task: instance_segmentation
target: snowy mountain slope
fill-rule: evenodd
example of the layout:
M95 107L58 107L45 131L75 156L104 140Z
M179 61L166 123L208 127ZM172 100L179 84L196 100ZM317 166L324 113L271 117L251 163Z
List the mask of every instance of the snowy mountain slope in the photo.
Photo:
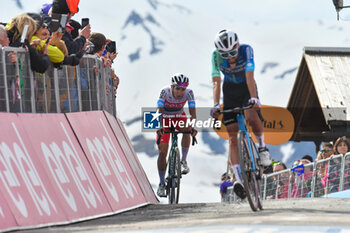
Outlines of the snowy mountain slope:
M80 12L73 18L77 20L89 16L93 31L102 32L108 37L116 40L119 54L114 66L121 80L117 98L117 115L125 122L129 122L126 128L152 185L156 187L158 183L156 163L157 153L154 133L141 133L141 108L155 106L161 88L169 84L170 76L176 72L182 72L190 76L190 86L194 91L198 107L212 107L211 66L210 55L214 48L213 41L216 33L223 28L229 28L237 32L241 43L248 43L254 48L256 70L255 75L262 103L286 107L302 55L304 46L350 46L350 39L346 32L350 30L348 22L337 22L331 1L308 0L310 1L292 0L279 1L275 0L260 1L256 0L239 1L225 0L216 1L182 0L149 0L117 1L107 0L98 4L91 0L80 1ZM183 179L181 202L220 201L217 184L222 173L226 170L227 142L221 139L214 133L201 133L198 137L199 144L192 148L188 157L191 173ZM275 159L289 163L305 154L314 154L313 143L287 143L281 147L277 146L270 146L271 153ZM22 0L23 10L19 9L14 1L5 0L10 7L0 9L1 21L8 22L14 15L23 11L37 11L45 1L37 0Z

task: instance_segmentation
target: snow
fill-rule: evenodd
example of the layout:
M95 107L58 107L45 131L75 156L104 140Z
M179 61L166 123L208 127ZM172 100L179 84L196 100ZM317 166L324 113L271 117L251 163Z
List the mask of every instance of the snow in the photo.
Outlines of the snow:
M147 0L119 1L106 0L100 3L90 0L80 1L79 12L73 19L80 21L81 18L89 17L93 32L102 32L109 38L117 40L117 49L119 53L114 66L121 80L117 96L117 115L124 123L142 114L141 107L155 107L161 88L170 84L170 78L173 73L182 72L190 77L190 85L197 98L197 107L211 107L213 103L211 84L211 67L210 54L214 47L213 40L217 32L225 27L237 32L241 43L248 43L254 48L256 69L255 76L261 101L266 105L286 106L293 86L297 71L305 46L336 46L345 47L350 45L348 33L350 26L348 22L336 21L336 14L331 1L310 0L306 1L298 0L268 0L264 1L256 0L237 1L225 0L216 1L184 0ZM181 202L211 202L220 201L218 184L222 173L226 171L227 143L217 142L225 148L224 152L216 153L209 144L203 141L204 136L198 135L199 144L190 149L188 160L191 172L183 177L181 191ZM0 21L7 22L17 13L38 11L42 4L48 2L43 0L22 1L25 9L18 9L13 1L7 0L8 7L0 9ZM156 164L156 158L141 152L138 156L155 191L159 182ZM294 156L302 157L298 148L307 147L294 143L289 143L274 151L283 154L276 158L291 163ZM130 138L141 135L148 140L155 140L154 133L141 133L142 122L138 122L125 126ZM266 63L276 63L275 67L262 71ZM294 70L281 78L277 77L290 70ZM314 149L309 142L307 148L314 153ZM345 9L341 16L346 17ZM214 132L210 137L217 137ZM135 60L129 59L131 54ZM126 25L127 19L132 20Z

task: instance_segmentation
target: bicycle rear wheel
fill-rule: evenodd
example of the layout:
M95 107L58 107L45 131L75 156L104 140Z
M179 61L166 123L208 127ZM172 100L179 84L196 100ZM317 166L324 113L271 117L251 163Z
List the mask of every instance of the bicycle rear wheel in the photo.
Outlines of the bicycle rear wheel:
M170 153L172 153L169 158L168 180L168 200L169 204L176 204L179 202L180 186L181 173L180 156L178 148L176 148Z
M260 198L260 194L259 190L260 190L259 184L256 173L253 171L252 166L252 157L256 161L254 157L254 151L252 156L250 154L248 147L248 139L243 131L239 131L237 140L238 144L238 151L240 159L241 172L244 186L247 196L248 201L252 210L257 211L259 207L263 207L261 205ZM253 152L256 148L252 148Z

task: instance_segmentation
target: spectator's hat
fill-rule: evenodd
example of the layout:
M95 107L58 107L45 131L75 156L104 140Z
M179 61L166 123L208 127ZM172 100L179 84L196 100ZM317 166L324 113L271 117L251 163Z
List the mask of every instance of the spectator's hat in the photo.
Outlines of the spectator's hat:
M51 3L46 3L42 5L41 12L44 14L48 15L50 10L51 9L53 4Z
M69 23L74 29L71 31L71 35L73 39L77 38L79 35L79 30L81 27L80 23L76 21L71 19L69 22Z
M308 155L304 155L301 159L305 159L311 161L309 162L313 162L313 160L312 156Z
M67 14L71 12L67 4L66 0L53 0L52 7L52 13L63 14Z
M60 14L64 14L73 13L74 14L78 12L79 11L78 7L79 3L79 0L53 0L52 7L52 12L55 13Z
M226 179L227 176L227 179L231 179L230 175L226 175L228 174L226 172L222 174L221 179L224 180Z
M67 28L71 30L75 29L73 28L75 27L71 26L69 22L67 22L66 27Z

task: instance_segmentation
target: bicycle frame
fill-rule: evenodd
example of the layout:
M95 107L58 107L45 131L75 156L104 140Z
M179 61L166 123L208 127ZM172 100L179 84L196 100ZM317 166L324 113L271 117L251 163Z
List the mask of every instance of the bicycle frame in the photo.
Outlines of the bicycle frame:
M247 196L248 201L253 211L261 210L263 209L260 194L260 188L261 170L258 163L259 155L255 144L252 140L250 133L247 128L244 113L245 110L253 108L254 103L251 103L247 106L239 107L232 109L224 110L223 113L236 113L236 116L238 124L237 142L238 150L238 154L240 162L240 174L242 175L242 179ZM261 120L262 116L258 113Z
M177 134L179 133L173 132L171 133L172 143L170 151L169 156L170 157L175 149L176 148L178 147L178 139Z
M177 131L176 132L174 128L171 128L170 131L163 133L169 133L171 134L172 142L170 151L168 155L167 164L168 171L167 184L167 195L169 200L169 204L177 204L179 200L180 182L180 181L182 177L180 165L180 153L178 147L178 139L177 135L180 134L190 134L193 132L185 132ZM193 146L196 142L197 143L196 139L193 135L192 138L192 144ZM160 142L160 136L157 141L157 144L161 143ZM175 179L177 179L177 183L176 181Z
M241 130L245 134L248 139L250 138L250 135L247 129L245 121L244 114L240 113L237 116L238 126L240 131ZM256 171L256 167L255 162L252 156L253 153L252 148L252 144L251 146L250 140L247 140L248 145L249 153L251 157L252 166L252 170L255 172Z

